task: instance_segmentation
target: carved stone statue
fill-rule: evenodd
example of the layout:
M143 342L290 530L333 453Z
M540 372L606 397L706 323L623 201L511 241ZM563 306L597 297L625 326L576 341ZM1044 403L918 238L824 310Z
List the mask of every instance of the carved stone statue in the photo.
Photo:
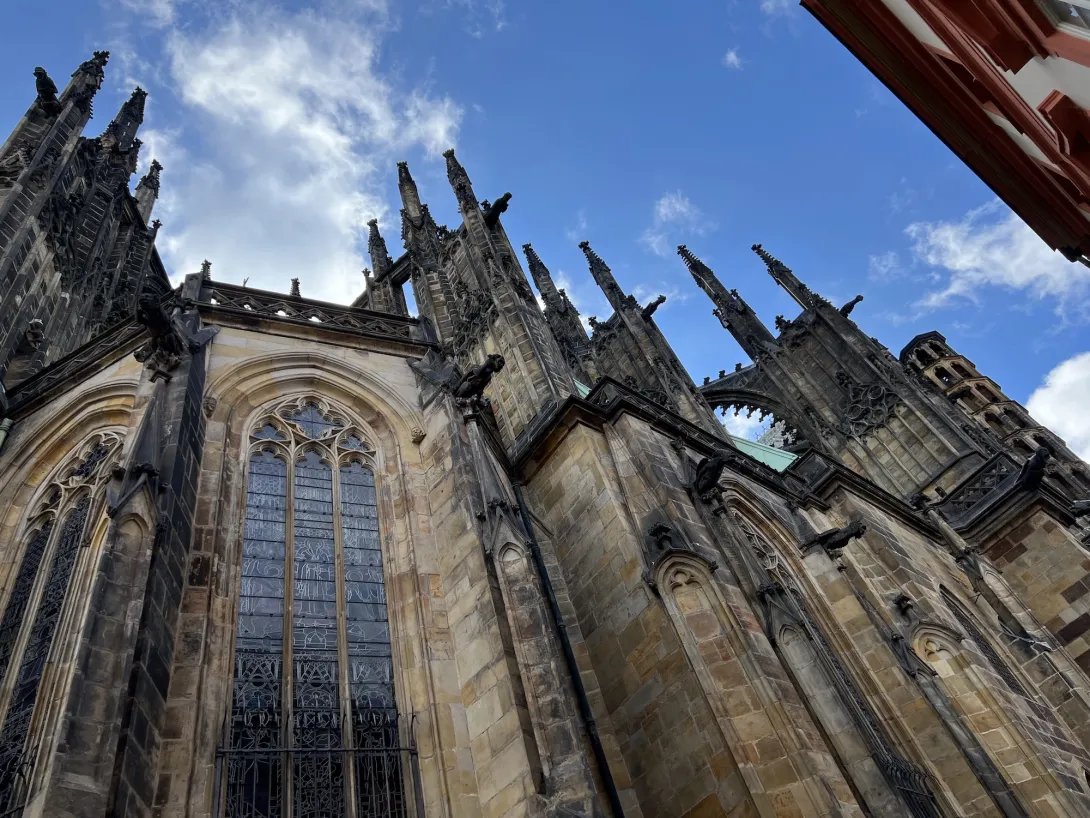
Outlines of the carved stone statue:
M660 305L664 303L667 300L665 295L660 295L641 309L641 315L646 319L651 318Z
M801 546L805 551L818 546L830 554L835 554L847 546L851 540L861 537L865 534L867 527L861 520L855 519L842 528L831 529L816 535Z
M501 214L507 211L512 194L510 192L506 192L494 203L487 207L484 217L485 224L490 228L495 227Z
M456 398L473 403L480 401L484 391L491 381L493 376L505 367L505 358L499 354L490 354L485 362L468 370L457 383L452 391Z
M1033 454L1023 465L1017 477L1016 489L1024 491L1034 491L1040 487L1045 475L1047 465L1051 457L1051 453L1047 448L1042 446L1037 449Z
M725 467L729 461L730 455L727 451L721 449L702 459L697 465L692 485L694 491L698 496L703 497L711 493L717 488L719 480Z
M839 311L843 316L848 317L854 309L856 305L864 300L864 295L856 295L853 299L842 306Z
M53 114L61 111L61 106L57 98L58 88L48 75L45 69L39 66L34 69L35 83L37 94L37 102L46 114Z

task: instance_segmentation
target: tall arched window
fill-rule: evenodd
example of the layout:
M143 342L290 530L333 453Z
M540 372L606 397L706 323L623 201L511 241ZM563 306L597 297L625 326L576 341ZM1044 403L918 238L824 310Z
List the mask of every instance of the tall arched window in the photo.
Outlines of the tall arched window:
M379 534L372 445L346 415L316 398L303 398L276 405L251 429L239 608L236 637L233 699L227 760L226 814L235 818L276 818L289 813L296 818L401 816L405 808L393 681L393 672Z
M37 738L31 730L38 693L82 545L86 544L87 528L102 486L109 475L108 465L120 450L121 438L116 432L99 433L86 441L50 480L30 516L24 539L25 545L0 622L0 683L10 682L10 696L0 703L0 815L14 814L26 803Z

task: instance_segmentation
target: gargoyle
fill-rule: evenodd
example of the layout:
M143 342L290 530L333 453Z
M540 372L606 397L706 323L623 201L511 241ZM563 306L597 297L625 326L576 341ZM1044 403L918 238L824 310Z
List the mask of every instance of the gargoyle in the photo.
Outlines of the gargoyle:
M33 72L36 79L35 83L37 94L37 103L46 114L54 114L60 112L61 106L57 98L58 88L48 75L45 69L41 67L36 67Z
M1042 446L1037 449L1030 458L1026 460L1018 474L1015 486L1017 490L1034 491L1040 487L1045 475L1047 465L1051 457L1051 453L1047 448Z
M504 368L505 360L501 354L490 354L485 362L468 370L457 383L452 391L456 398L472 403L480 402L484 391L491 381L493 376Z
M725 467L731 455L725 450L717 450L711 455L702 459L696 466L692 487L697 496L703 497L711 493L717 488L719 480Z
M856 305L864 300L864 295L856 295L853 299L842 306L839 311L843 316L848 317L854 309Z
M855 519L843 527L819 533L803 544L802 549L805 551L818 546L832 555L846 547L851 540L861 537L865 534L867 527L861 520Z
M651 318L660 305L664 303L667 300L665 295L660 295L641 309L641 316L646 319Z
M495 227L501 214L507 211L512 194L510 192L506 192L494 203L487 207L484 216L484 223L490 228Z
M148 341L134 353L134 357L148 368L156 371L153 380L159 377L169 379L169 375L180 363L183 354L196 352L219 331L214 327L201 329L194 333L189 332L178 317L169 315L164 307L160 294L150 291L144 291L139 296L135 312L135 320L146 329L150 337Z

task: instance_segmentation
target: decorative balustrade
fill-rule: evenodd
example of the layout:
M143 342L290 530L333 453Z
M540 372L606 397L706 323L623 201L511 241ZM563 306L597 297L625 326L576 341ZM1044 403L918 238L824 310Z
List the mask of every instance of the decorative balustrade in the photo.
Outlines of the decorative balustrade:
M205 281L202 285L198 302L202 309L211 309L215 312L251 318L286 321L298 324L309 324L405 341L425 342L420 323L417 319L248 288L236 285Z

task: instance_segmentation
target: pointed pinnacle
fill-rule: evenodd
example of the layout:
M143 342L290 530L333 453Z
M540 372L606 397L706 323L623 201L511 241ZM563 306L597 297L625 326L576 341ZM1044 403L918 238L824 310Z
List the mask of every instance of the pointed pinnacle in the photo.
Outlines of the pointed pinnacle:
M751 248L764 262L770 271L776 269L788 269L783 263L765 250L760 243L752 245Z
M690 272L695 275L699 275L703 277L710 275L714 275L710 268L697 257L684 245L679 245L677 249L678 255L681 256Z
M297 297L301 297L300 286L300 278L292 278L291 281L290 296Z
M591 247L588 241L585 240L580 242L578 246L583 252L590 263L597 263L606 266L605 263Z
M526 243L522 246L525 255L529 264L532 266L536 264L543 267L545 266L536 252L530 243Z

